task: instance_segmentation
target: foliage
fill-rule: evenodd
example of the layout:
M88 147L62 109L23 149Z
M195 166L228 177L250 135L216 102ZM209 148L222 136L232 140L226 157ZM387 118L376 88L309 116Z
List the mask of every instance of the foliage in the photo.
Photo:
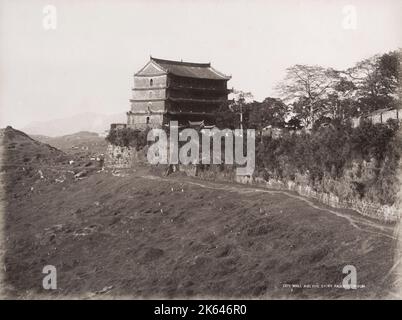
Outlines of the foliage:
M220 106L220 107L215 113L214 117L216 122L216 126L221 129L226 129L224 128L233 129L239 128L239 122L240 124L239 115L230 108L230 104L228 103Z
M365 113L375 111L375 110L387 107L394 107L398 102L399 98L397 95L397 91L400 86L400 71L401 51L394 51L381 55L376 55L357 63L354 67L349 69L345 72L355 84L356 88L356 101L358 102L361 112Z
M312 128L317 121L321 122L325 118L343 122L348 122L351 118L361 116L379 109L390 108L400 105L401 93L400 77L401 51L394 51L380 55L376 55L359 62L354 66L346 70L336 70L319 66L301 65L295 65L287 69L286 77L277 86L278 92L282 100L290 106L293 117L299 119L305 127Z
M223 104L220 107L215 113L215 119L217 127L221 129L239 129L242 123L244 128L248 126L247 125L249 114L249 108L252 103L248 102L253 99L251 93L240 91L233 91L234 99Z
M301 130L299 134L288 132L278 139L263 136L264 142L256 145L256 170L265 177L283 180L295 180L295 176L307 176L308 184L319 190L329 192L334 190L324 190L328 185L325 181L339 182L343 181L343 187L352 187L363 196L368 196L367 192L370 190L370 200L377 201L383 203L392 204L396 194L390 186L388 190L383 188L385 183L392 184L394 189L397 188L397 182L395 178L401 153L401 142L397 136L398 126L395 122L391 121L386 124L378 124L364 123L361 127L353 128L347 124L331 125L309 133ZM356 175L351 180L349 172L355 164L370 166L370 173L362 176Z
M111 144L123 147L133 147L137 150L141 149L147 145L147 135L149 130L137 130L130 128L121 128L117 129L111 129L107 135L106 140Z
M317 116L320 116L323 110L323 100L326 99L330 91L338 80L338 72L330 68L326 68L319 66L299 65L295 65L287 69L287 73L285 78L277 87L279 93L284 101L292 105L295 113L298 114L304 125L307 126L312 125L317 118Z
M262 135L262 131L264 128L269 126L274 127L284 127L285 123L285 117L287 113L287 106L280 100L268 97L262 103L256 102L252 103L248 108L248 123L247 127L256 129L260 133L260 137Z

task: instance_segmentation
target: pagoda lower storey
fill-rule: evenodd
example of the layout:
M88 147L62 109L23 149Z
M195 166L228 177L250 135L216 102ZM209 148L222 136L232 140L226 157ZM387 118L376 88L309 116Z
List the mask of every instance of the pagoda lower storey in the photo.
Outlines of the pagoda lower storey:
M212 112L205 112L183 111L172 111L154 112L150 113L146 112L135 112L129 111L127 114L128 119L127 126L128 127L136 129L143 130L147 128L160 128L167 125L172 121L177 121L179 125L183 126L187 126L191 122L196 122L203 121L205 125L213 125L215 122L215 114Z

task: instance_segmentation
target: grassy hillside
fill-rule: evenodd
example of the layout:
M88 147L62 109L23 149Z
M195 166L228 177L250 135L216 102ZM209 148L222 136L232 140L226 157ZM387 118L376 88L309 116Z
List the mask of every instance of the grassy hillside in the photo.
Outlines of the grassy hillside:
M291 193L252 188L233 184L220 184L172 176L164 178L146 168L138 168L134 171L117 173L91 170L82 178L76 179L64 160L62 152L18 134L18 142L30 150L32 177L24 171L2 166L2 181L6 183L5 212L5 270L6 290L11 296L28 297L35 293L50 294L42 289L42 267L50 264L56 266L58 274L58 288L52 295L83 295L89 297L110 296L183 297L207 296L232 297L296 297L360 298L386 296L393 280L388 274L392 266L394 251L393 228L347 212L327 208ZM364 289L348 290L337 288L286 288L285 284L302 285L340 285L344 276L341 269L348 264L355 265L358 273L358 284L365 285ZM26 148L7 148L16 141L15 132L11 131L5 135L4 144L8 159L24 159ZM32 155L49 151L46 167ZM65 174L65 180L54 180L58 174ZM43 179L37 171L42 169Z

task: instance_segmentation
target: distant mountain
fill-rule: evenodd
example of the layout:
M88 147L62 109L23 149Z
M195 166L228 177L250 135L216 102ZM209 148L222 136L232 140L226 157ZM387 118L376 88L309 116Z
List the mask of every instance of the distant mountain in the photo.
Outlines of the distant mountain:
M50 137L54 137L77 133L78 132L87 131L97 133L103 133L109 129L111 123L126 123L126 115L123 113L108 115L88 112L86 113L78 114L74 116L66 118L47 121L36 121L31 123L23 128L21 129L25 132L31 135L41 135Z
M104 137L101 136L97 133L85 131L81 131L76 133L57 137L52 137L41 135L29 135L34 139L52 146L69 153L78 153L83 150L87 151L90 153L104 153L106 149L107 143Z

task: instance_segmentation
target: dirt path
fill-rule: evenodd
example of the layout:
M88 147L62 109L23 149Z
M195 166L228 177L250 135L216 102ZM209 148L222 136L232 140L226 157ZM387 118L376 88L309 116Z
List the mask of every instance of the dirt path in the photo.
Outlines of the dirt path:
M318 204L302 196L297 195L291 192L283 190L270 190L261 188L246 186L238 184L225 184L206 181L198 182L187 179L163 178L163 177L151 175L143 175L142 178L154 180L167 181L167 182L172 181L173 182L194 185L203 188L226 191L232 192L245 195L251 193L282 194L295 199L302 201L312 208L320 210L327 213L330 213L347 220L350 225L357 229L376 234L380 234L391 239L397 240L397 238L394 232L395 227L390 225L386 225L380 222L360 216L357 213L353 215L331 209L322 204Z
M269 190L262 188L241 185L239 184L230 184L216 183L209 181L193 181L189 178L183 179L167 178L151 175L143 175L142 178L154 180L167 181L172 181L185 184L194 185L203 188L233 192L244 195L252 193L281 194L302 201L312 208L317 209L325 213L330 213L347 220L350 225L359 230L376 235L381 235L396 241L398 240L399 230L399 225L387 225L381 222L361 216L358 214L343 213L338 210L331 209L324 205L315 202L307 198L285 190ZM401 280L401 274L395 272L402 262L402 258L399 257L393 264L392 268L383 276L384 282L393 275L397 278L392 281L394 285L399 288ZM401 299L400 291L397 294L390 292L390 297ZM366 246L368 241L363 243L362 250L367 250Z

